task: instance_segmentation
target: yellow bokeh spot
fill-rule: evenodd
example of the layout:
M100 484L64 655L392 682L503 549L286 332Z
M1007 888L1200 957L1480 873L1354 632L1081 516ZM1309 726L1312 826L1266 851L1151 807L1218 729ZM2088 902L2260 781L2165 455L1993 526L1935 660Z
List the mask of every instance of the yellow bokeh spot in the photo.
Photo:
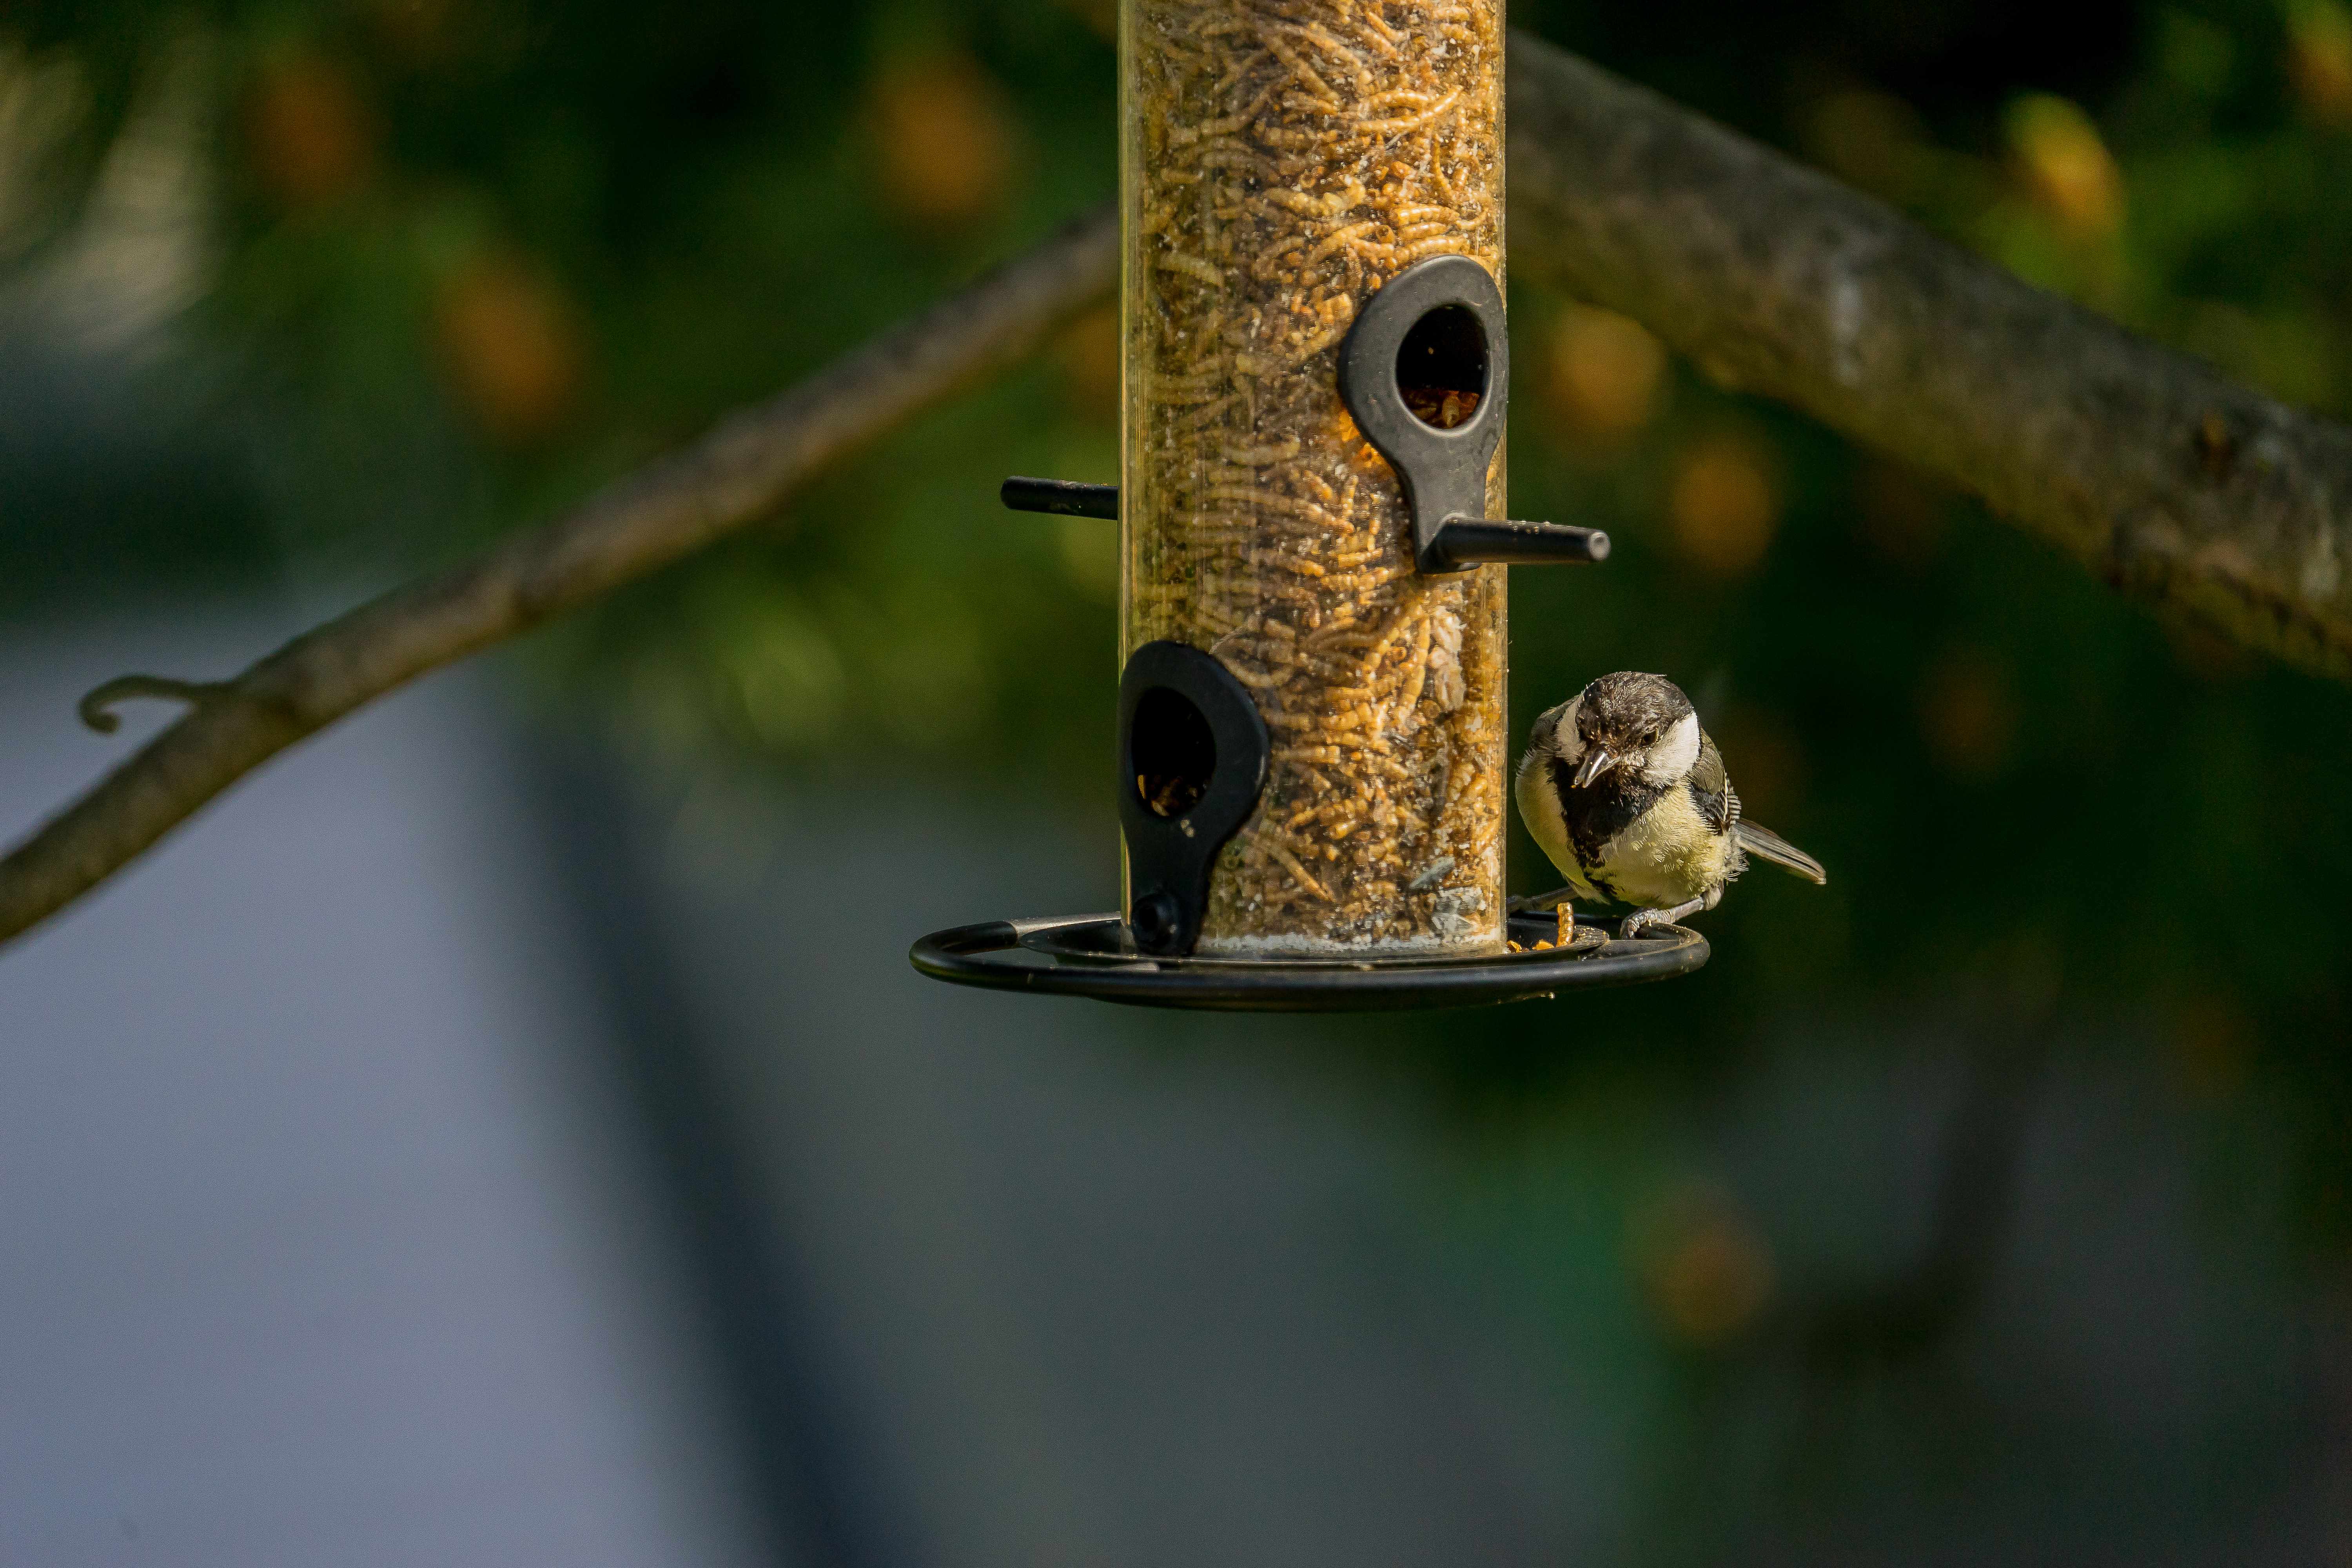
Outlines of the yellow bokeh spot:
M1570 437L1591 444L1611 445L1622 442L1646 426L1657 412L1665 381L1666 353L1657 339L1637 322L1618 313L1581 305L1570 305L1551 331L1549 346L1549 389Z
M882 198L892 211L920 226L939 228L966 227L1000 212L1010 194L1014 161L1014 132L1000 89L977 61L962 52L939 52L890 64L879 73L872 91L870 121Z
M1773 456L1758 441L1742 434L1724 433L1703 437L1684 449L1675 463L1667 496L1668 518L1675 548L1685 560L1711 574L1728 577L1745 574L1760 563L1779 526L1782 507Z
M2322 124L2352 127L2352 13L2338 0L2301 0L2289 10L2288 75L2306 114Z
M251 168L269 195L284 207L299 208L320 205L351 195L371 184L376 173L382 128L351 72L333 60L308 55L285 58L261 69L252 83L244 108L243 125Z
M1055 344L1055 356L1063 376L1066 399L1073 413L1092 422L1115 424L1120 413L1120 348L1117 310L1106 306L1086 314L1066 330Z
M2007 116L2008 139L2032 198L2062 228L2079 237L2093 237L2112 234L2121 223L2126 202L2120 171L2088 114L2071 101L2051 95L2036 93L2012 102Z
M1652 1306L1664 1328L1675 1338L1703 1350L1719 1346L1753 1324L1769 1305L1775 1293L1777 1268L1769 1242L1727 1191L1710 1182L1686 1180L1655 1197L1633 1218L1635 1260Z
M436 330L443 363L459 398L484 434L505 445L525 445L551 437L566 424L576 407L585 376L586 353L577 316L543 270L513 255L484 255L445 279L436 303Z

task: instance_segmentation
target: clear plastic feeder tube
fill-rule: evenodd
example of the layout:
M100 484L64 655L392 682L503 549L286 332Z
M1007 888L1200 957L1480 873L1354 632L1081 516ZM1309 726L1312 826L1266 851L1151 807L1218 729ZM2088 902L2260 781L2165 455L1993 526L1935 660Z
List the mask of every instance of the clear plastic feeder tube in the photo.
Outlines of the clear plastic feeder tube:
M1409 518L1395 474L1358 432L1338 392L1337 352L1357 312L1385 281L1425 257L1456 252L1503 276L1504 14L1500 0L1121 0L1124 384L1121 654L1162 637L1209 650L1252 690L1273 734L1273 760L1257 811L1218 859L1199 950L1206 952L1379 955L1496 951L1504 942L1505 569L1432 577L1414 571ZM1476 385L1405 386L1407 405L1441 427L1465 419L1483 393ZM1489 516L1503 517L1501 458L1489 478Z

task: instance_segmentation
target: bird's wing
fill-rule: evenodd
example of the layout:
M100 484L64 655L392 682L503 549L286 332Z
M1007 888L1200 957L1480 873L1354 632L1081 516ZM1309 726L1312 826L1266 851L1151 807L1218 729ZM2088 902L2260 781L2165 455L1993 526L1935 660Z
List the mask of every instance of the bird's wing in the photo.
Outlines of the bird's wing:
M1737 823L1734 829L1740 846L1751 853L1780 865L1793 873L1822 885L1826 884L1826 871L1818 861L1767 829L1745 820Z
M1722 834L1732 831L1738 820L1740 809L1738 799L1729 782L1723 760L1713 740L1701 730L1699 753L1687 778L1687 786L1698 813L1713 832Z

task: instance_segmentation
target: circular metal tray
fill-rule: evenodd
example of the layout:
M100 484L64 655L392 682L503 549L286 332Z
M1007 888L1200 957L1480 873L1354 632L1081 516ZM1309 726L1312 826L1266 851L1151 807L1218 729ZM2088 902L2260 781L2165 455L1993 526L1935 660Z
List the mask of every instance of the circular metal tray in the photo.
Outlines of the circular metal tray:
M1083 996L1131 1005L1228 1011L1333 1012L1484 1005L1542 997L1570 989L1643 983L1691 973L1706 963L1710 947L1699 933L1679 925L1653 925L1631 942L1615 940L1600 925L1578 920L1569 947L1538 950L1533 943L1555 937L1555 918L1546 913L1511 915L1508 936L1527 950L1484 956L1342 961L1321 958L1244 959L1220 956L1152 958L1137 953L1119 917L1107 914L979 923L933 932L915 943L908 955L916 969L933 978L989 988Z

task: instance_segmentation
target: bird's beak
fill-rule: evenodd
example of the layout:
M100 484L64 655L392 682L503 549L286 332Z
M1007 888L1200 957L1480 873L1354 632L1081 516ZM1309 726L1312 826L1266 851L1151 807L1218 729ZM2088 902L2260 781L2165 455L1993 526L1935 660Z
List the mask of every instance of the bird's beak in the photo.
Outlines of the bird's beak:
M1614 764L1617 759L1606 750L1597 746L1590 750L1579 768L1573 781L1573 786L1579 789L1587 788L1596 777Z

